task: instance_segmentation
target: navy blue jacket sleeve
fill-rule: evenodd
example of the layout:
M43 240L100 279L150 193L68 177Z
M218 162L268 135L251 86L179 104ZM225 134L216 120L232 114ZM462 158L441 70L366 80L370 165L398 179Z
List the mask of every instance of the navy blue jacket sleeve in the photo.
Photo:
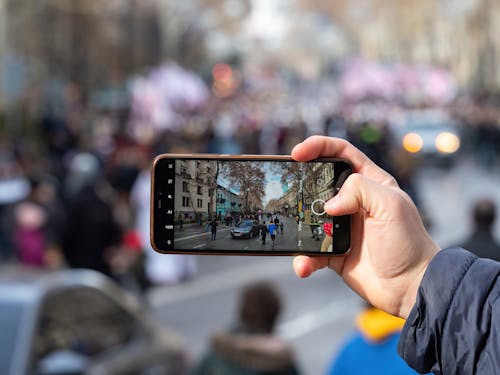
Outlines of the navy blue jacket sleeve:
M500 283L498 279L500 272L500 262L479 258L467 251L459 248L451 248L439 252L430 263L420 285L415 306L410 313L401 335L398 349L399 353L408 364L420 373L432 372L439 375L482 374L500 374Z

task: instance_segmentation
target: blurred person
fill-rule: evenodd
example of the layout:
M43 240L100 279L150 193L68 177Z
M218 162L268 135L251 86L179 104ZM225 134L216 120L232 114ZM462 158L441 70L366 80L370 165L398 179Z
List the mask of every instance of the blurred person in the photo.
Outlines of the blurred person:
M17 203L13 203L3 213L4 228L8 241L11 245L14 257L22 264L31 266L57 268L62 265L62 259L60 246L62 226L64 222L63 215L63 207L57 203L56 181L49 176L36 174L25 178L28 183L28 192L26 197Z
M133 185L135 172L133 167L129 166L128 171L123 171L125 176L114 180L114 189L116 193L113 206L113 216L120 229L121 237L119 245L113 248L109 256L109 261L113 277L123 286L127 289L140 294L146 290L150 285L145 276L144 263L144 251L139 233L135 226L135 218L136 214L131 204L130 195L130 191ZM134 153L139 164L142 158L136 153Z
M13 217L12 209L14 205L26 199L30 192L30 184L18 161L13 155L13 151L10 151L10 147L5 140L0 139L0 261L12 261L16 256L15 251L12 243Z
M344 118L340 112L333 111L333 112L324 116L323 123L323 133L328 136L332 136L340 138L347 138L347 125Z
M57 178L62 179L65 173L65 169L64 160L76 146L78 142L78 134L74 131L75 129L70 128L64 118L55 114L56 113L45 112L42 117L39 125L43 142L46 146L47 157L50 168Z
M131 139L116 137L114 153L108 157L106 164L107 174L111 185L122 197L124 202L129 203L129 195L133 185L141 169L141 165L145 163L147 159L147 154L144 148Z
M482 105L480 109L478 121L476 125L476 150L475 154L478 158L478 160L483 167L489 170L494 168L498 151L498 143L500 140L500 128L495 111L495 109L491 108L487 105Z
M135 229L131 228L123 232L119 246L114 249L109 258L113 276L122 286L131 291L140 294L148 289L150 285L146 277L144 264L145 262L145 257L139 233Z
M238 314L235 324L229 330L215 334L211 340L209 349L193 372L193 375L235 375L239 374L252 375L295 375L299 373L291 347L279 337L273 333L275 325L282 308L281 296L276 288L272 283L264 281L258 281L244 287L239 296Z
M473 252L478 256L484 258L489 258L500 262L500 245L493 236L493 227L496 217L496 210L495 203L490 199L485 198L477 201L472 208L471 217L473 219L474 231L467 240L460 245L461 248L467 249Z
M349 336L336 355L327 372L328 375L403 375L418 374L414 370L409 367L397 353L397 347L401 331L404 325L405 321L402 319L389 314L366 303L364 308L357 317L355 321L355 331Z
M24 201L14 206L14 230L12 236L12 240L17 258L20 264L28 266L43 267L45 264L45 258L48 247L48 242L45 230L47 222L47 213L42 206L31 201Z
M269 120L262 129L260 135L259 144L259 148L261 153L270 155L274 154L278 154L279 129L277 124L273 121Z
M391 175L372 162L365 154L345 140L318 136L312 136L293 148L292 157L297 161L303 162L321 157L337 157L349 160L353 166L354 173L349 176L338 193L325 204L325 211L332 216L352 214L352 241L349 253L341 257L310 257L303 255L296 256L293 261L294 270L299 277L307 277L317 270L328 267L336 271L347 285L373 306L390 314L406 319L398 345L398 352L409 365L420 373L431 372L444 375L477 374L500 374L500 321L499 317L500 305L500 263L489 259L480 258L461 248L440 249L425 230L416 206Z
M83 189L93 185L100 178L102 178L102 168L101 161L93 154L85 152L75 152L75 153L68 163L67 171L63 183L63 193L65 200L69 202L73 200Z
M62 203L58 197L58 185L56 179L49 175L37 174L29 177L31 190L27 198L13 207L15 227L13 233L13 243L18 257L21 263L35 266L43 266L52 269L60 268L63 264L62 249L63 230L65 222L65 210Z
M68 197L68 207L63 244L63 252L68 265L73 268L87 268L99 271L107 275L112 276L110 261L112 253L120 243L122 234L119 225L114 217L112 203L114 199L112 187L103 179L100 163L94 155L87 153L80 153L75 156L71 162L66 182Z
M149 166L145 166L134 183L130 196L131 204L135 211L135 229L137 230L144 253L144 269L146 282L151 285L174 284L188 280L195 276L197 269L196 257L192 255L164 254L160 254L153 249L150 244L150 173Z
M46 265L50 268L58 268L63 266L62 247L64 225L66 221L66 209L60 196L60 184L54 176L42 174L30 177L32 189L31 196L33 200L46 210L47 216L46 232L48 245L46 256Z

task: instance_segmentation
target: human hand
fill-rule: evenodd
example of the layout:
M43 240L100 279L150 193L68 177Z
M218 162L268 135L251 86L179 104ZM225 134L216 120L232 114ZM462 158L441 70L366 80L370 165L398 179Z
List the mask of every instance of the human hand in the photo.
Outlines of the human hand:
M307 277L318 269L329 267L335 270L354 291L373 305L391 314L406 318L415 302L418 288L428 264L439 249L426 232L417 209L413 202L405 192L401 190L393 177L375 164L365 155L350 143L342 139L319 136L312 136L295 146L291 156L298 161L307 161L320 157L336 157L345 159L351 162L354 172L345 182L338 194L324 205L328 214L334 216L353 214L352 219L351 250L347 255L340 257L318 257L298 256L294 258L293 267L299 277Z

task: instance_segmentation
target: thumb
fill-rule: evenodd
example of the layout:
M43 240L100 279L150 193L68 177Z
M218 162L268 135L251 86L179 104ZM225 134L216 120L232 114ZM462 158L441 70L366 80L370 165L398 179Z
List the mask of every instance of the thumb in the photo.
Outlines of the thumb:
M358 173L354 173L349 176L336 196L331 199L326 203L325 208L326 212L333 216L337 216L353 214L359 212L361 209L367 212L370 216L382 219L385 214L391 211L386 209L397 201L397 192L393 189L380 184Z

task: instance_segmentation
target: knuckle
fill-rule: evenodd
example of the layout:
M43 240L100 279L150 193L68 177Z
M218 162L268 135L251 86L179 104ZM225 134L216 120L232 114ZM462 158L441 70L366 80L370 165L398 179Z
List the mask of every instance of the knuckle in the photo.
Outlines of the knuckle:
M364 178L363 177L361 174L357 173L352 173L347 179L344 184L345 187L346 185L346 188L350 188L358 186L362 183Z

